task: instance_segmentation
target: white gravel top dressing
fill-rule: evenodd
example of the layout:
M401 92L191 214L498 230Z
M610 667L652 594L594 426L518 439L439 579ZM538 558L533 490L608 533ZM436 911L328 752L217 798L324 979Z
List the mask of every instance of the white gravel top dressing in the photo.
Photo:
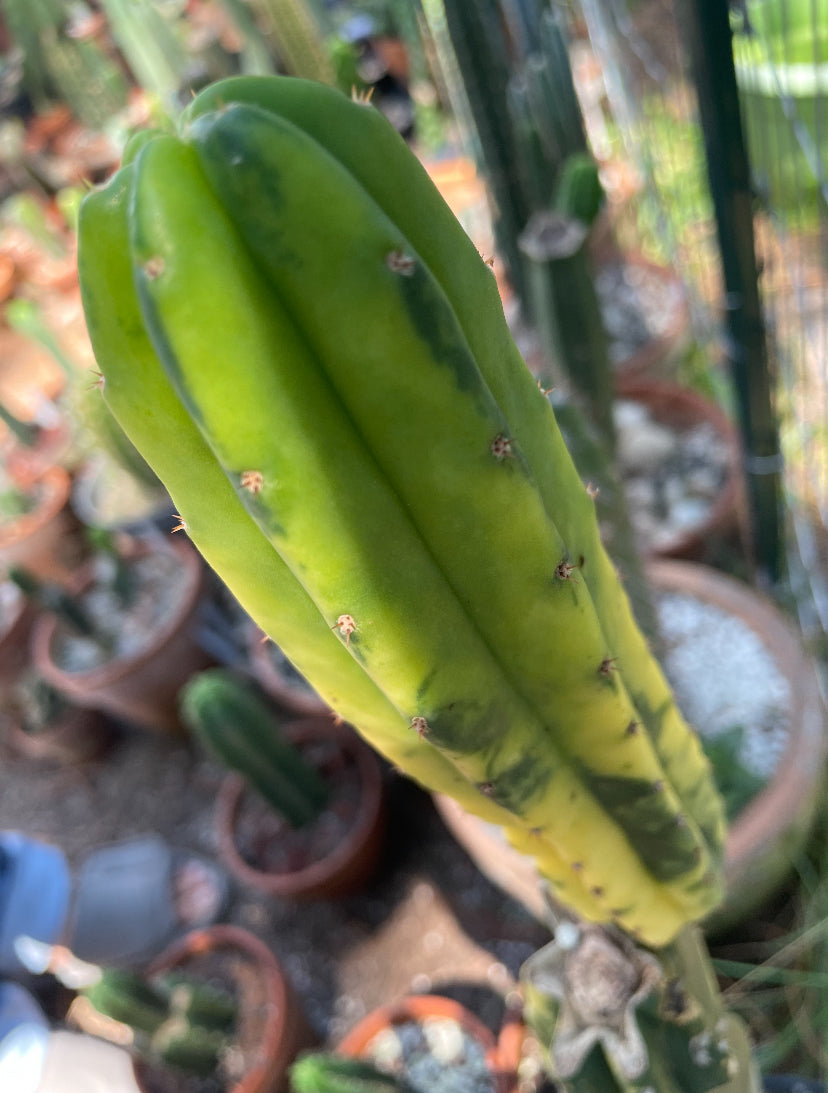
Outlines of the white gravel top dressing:
M702 735L712 737L736 726L743 728L743 747L740 757L746 770L766 779L774 772L786 747L789 729L788 709L791 698L789 683L755 632L745 622L715 606L685 595L664 592L657 595L656 608L664 646L663 666L684 714Z
M493 1093L493 1081L486 1063L484 1048L451 1019L434 1017L425 1019L422 1024L414 1021L402 1022L377 1034L368 1046L367 1053L378 1067L387 1072L400 1074L420 1093Z

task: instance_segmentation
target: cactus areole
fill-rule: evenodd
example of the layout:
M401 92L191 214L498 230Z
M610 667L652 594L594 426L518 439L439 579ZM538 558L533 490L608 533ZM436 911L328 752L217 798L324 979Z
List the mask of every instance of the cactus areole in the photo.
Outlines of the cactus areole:
M204 90L183 113L177 134L143 133L128 146L122 167L106 186L86 196L80 212L80 276L87 319L109 409L170 491L187 534L249 612L332 707L393 763L432 790L451 794L468 810L503 826L512 844L533 857L556 897L592 922L614 922L651 947L663 946L717 903L721 889L723 813L697 738L684 722L634 620L615 569L601 546L592 498L567 455L548 401L531 377L508 332L492 273L395 130L374 110L319 84L283 77L239 77Z

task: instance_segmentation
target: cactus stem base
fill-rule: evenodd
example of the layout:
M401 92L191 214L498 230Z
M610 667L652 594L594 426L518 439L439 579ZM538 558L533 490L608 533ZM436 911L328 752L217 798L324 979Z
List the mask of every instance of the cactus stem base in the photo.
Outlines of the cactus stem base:
M542 1046L549 1075L572 1091L606 1089L608 1093L657 1089L661 1093L758 1093L762 1085L751 1057L746 1029L734 1015L725 1012L701 932L695 927L686 927L672 944L656 952L638 946L619 929L590 924L552 909L554 940L529 958L521 972L526 1018Z

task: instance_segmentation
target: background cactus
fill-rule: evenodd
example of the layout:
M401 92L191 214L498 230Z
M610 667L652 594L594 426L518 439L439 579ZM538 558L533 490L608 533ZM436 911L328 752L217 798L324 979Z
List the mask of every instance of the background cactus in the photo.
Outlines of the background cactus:
M84 997L97 1012L130 1028L134 1034L133 1045L138 1055L205 1078L216 1073L222 1054L230 1042L236 1020L236 1005L233 996L219 987L179 974L163 976L151 981L134 972L117 969L104 969L99 980L83 991Z
M247 783L276 811L295 827L303 826L313 820L325 805L328 796L327 787L317 772L288 740L280 737L276 718L265 702L251 692L250 687L227 671L217 669L199 674L188 683L181 695L183 720L208 750L227 767L241 774Z
M557 897L591 922L614 922L650 947L666 946L719 899L724 821L708 766L633 618L616 570L601 545L592 497L569 458L552 411L511 341L492 274L405 145L376 112L320 85L299 80L242 78L223 82L200 94L183 116L179 134L142 138L108 186L85 199L80 218L80 272L86 313L108 405L167 486L192 539L246 608L326 700L395 763L431 788L449 792L471 811L502 823L513 845L533 856Z

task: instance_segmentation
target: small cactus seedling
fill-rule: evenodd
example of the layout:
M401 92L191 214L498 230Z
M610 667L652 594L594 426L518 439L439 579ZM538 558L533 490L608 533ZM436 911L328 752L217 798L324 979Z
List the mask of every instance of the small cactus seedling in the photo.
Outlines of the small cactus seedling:
M141 1056L185 1072L205 1077L214 1075L231 1040L236 1022L236 1004L232 995L222 989L179 973L150 980L135 972L118 969L104 969L99 980L82 992L85 999L97 1013L131 1029L133 1049Z
M325 805L328 794L327 787L318 773L289 741L280 737L276 718L263 699L252 692L253 684L243 682L229 671L217 669L200 673L185 686L181 698L182 715L185 723L213 755L229 768L241 774L249 786L293 826L300 827L313 820Z

